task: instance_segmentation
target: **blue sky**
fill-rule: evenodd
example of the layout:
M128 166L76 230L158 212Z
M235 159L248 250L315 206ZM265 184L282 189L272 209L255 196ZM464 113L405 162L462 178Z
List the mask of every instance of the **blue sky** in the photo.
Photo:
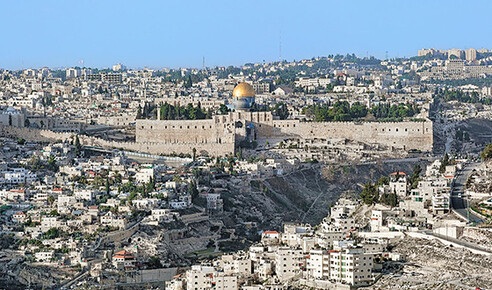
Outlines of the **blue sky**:
M293 60L339 53L354 53L360 56L373 55L383 59L387 50L390 57L415 55L420 48L492 48L492 1L432 1L426 0L362 1L267 1L190 1L104 1L73 1L29 0L5 1L0 2L0 20L3 24L0 45L0 68L13 69L48 66L53 67L77 66L82 58L86 66L103 68L120 62L130 67L201 67L204 56L207 66L241 65L245 63L278 60L280 38L282 45L282 59Z

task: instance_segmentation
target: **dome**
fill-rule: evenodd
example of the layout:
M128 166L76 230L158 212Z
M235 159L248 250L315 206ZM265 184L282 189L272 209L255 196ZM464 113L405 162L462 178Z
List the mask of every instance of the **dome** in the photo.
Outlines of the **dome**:
M241 82L243 83L240 83L234 88L233 93L233 97L236 98L249 97L253 97L255 96L255 92L252 86L249 84L245 82Z

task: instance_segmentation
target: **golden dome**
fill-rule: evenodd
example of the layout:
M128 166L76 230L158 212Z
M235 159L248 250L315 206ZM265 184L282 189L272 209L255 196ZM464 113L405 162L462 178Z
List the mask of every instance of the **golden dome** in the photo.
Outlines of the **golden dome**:
M255 92L252 86L249 84L245 82L241 82L243 83L240 83L234 88L233 93L233 97L237 98L246 97L253 97L255 96Z

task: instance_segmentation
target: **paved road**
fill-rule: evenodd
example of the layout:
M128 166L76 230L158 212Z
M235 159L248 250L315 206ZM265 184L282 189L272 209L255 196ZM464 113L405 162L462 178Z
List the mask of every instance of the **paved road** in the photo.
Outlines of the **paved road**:
M467 202L465 198L458 196L464 194L464 187L468 178L471 174L474 168L476 168L477 164L469 164L462 170L457 173L455 181L452 187L451 196L451 207L460 215L468 219L468 211L469 213L469 222L479 222L483 219L477 215L472 211L467 208Z

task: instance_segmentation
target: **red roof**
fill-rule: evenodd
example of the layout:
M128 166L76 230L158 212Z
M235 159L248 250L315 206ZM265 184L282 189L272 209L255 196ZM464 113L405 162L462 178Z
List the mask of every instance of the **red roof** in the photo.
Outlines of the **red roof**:
M125 255L130 254L131 256L132 253L125 250L123 250L118 252L115 254L120 255Z
M278 234L278 232L276 231L264 231L263 234Z
M134 257L132 253L124 250L118 252L112 257L115 258L132 259L134 259Z
M405 172L401 172L397 171L399 172L394 172L389 175L407 175Z

